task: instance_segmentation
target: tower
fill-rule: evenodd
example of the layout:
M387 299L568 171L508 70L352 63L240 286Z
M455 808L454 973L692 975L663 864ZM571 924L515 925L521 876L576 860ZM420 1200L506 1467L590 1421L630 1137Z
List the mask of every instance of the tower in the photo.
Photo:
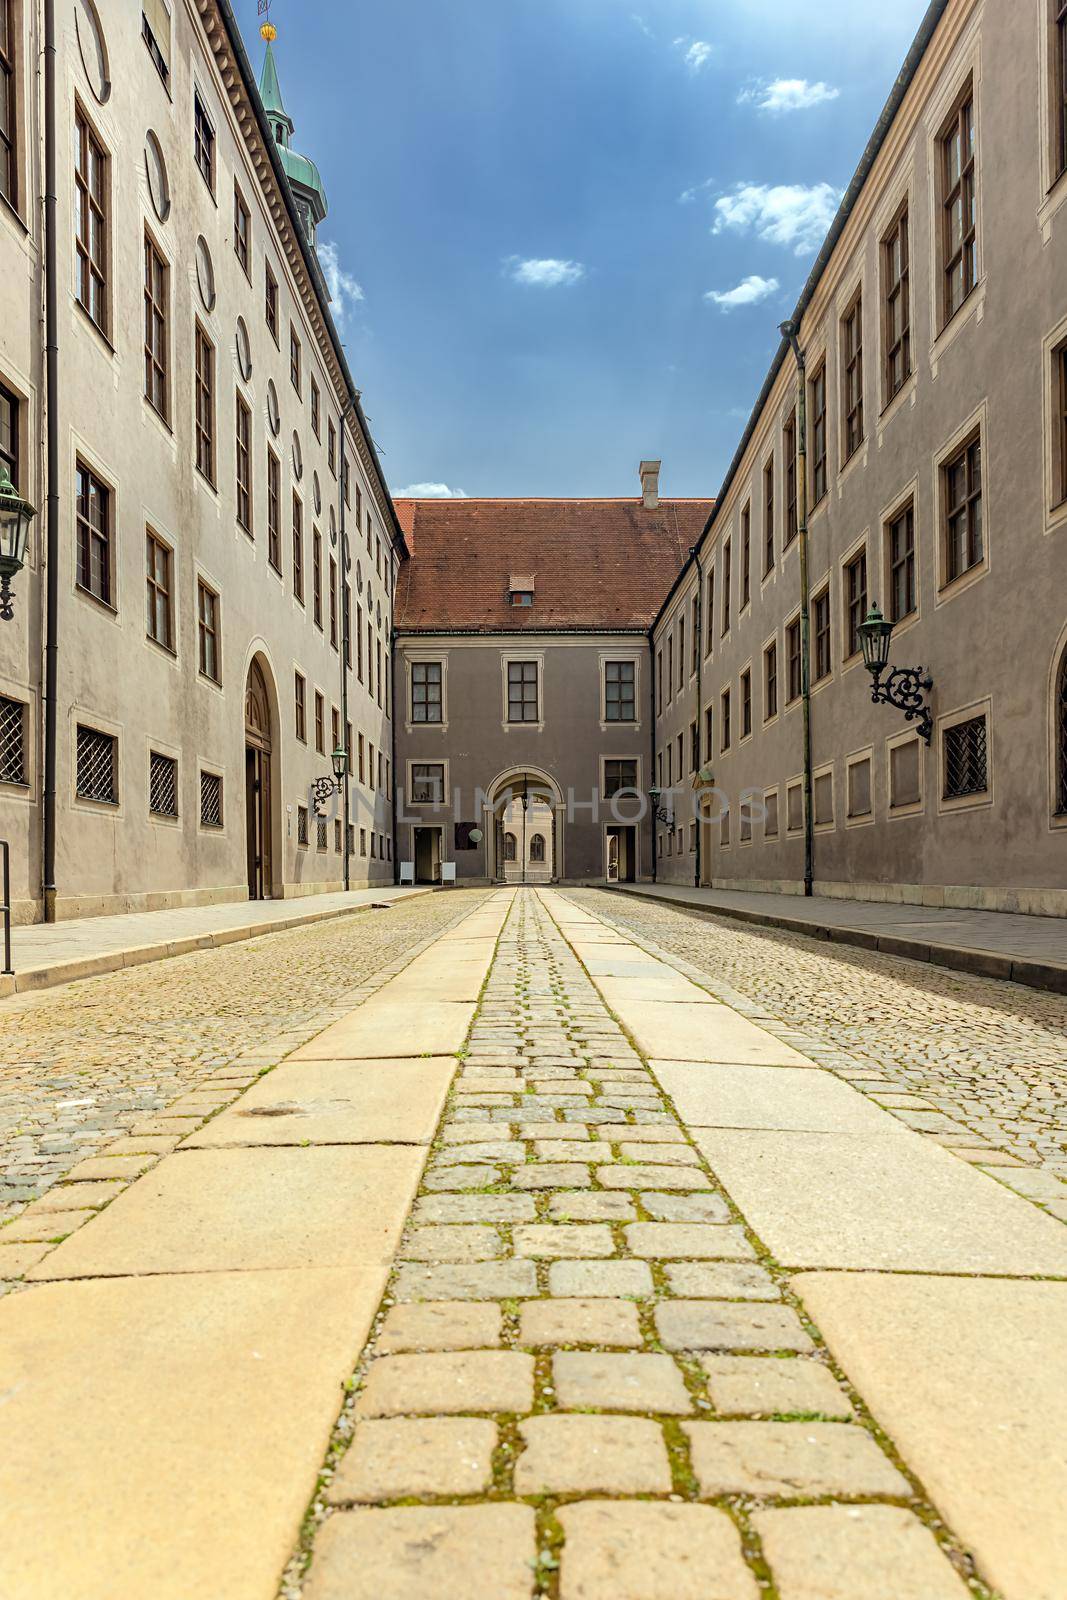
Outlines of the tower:
M290 147L295 125L284 107L273 49L276 30L268 21L261 29L261 36L266 40L266 49L259 87L261 100L292 192L309 242L315 244L317 227L325 218L328 209L324 185L315 163Z

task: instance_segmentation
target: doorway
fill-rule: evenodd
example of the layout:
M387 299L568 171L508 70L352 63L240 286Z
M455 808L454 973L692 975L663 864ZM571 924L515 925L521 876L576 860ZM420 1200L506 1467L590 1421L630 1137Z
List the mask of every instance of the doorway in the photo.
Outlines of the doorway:
M245 761L246 849L249 899L256 900L272 898L272 831L271 827L272 749L270 705L263 673L257 661L250 664L245 697Z
M419 883L436 884L441 881L441 845L442 831L440 827L415 827L414 832L414 865L415 881Z
M606 830L605 848L606 852L606 876L609 882L636 882L636 827L632 825L609 825Z

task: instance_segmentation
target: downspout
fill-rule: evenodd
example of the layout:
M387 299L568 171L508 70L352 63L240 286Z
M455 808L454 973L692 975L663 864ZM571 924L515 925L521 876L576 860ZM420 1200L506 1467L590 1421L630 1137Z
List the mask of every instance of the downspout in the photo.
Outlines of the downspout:
M650 669L649 673L650 691L650 774L645 793L656 784L656 660L654 629L649 633L650 655ZM658 824L654 812L651 818L651 841L652 883L657 883L657 870Z
M813 894L814 854L811 717L810 626L807 510L806 429L806 356L800 347L795 320L780 324L780 330L792 349L797 369L797 526L799 549L803 769L804 847L804 895L809 898Z
M46 472L47 476L45 577L46 597L44 683L43 876L43 912L46 923L56 921L57 796L58 618L60 541L58 391L58 327L56 93L55 0L44 0L44 123L45 178L44 197L46 320L45 340Z
M697 664L696 683L696 713L695 717L696 733L697 779L703 763L700 758L703 746L702 709L703 610L703 578L698 545L689 550L695 562L697 577L696 604L693 617L694 643ZM694 887L699 888L701 884L702 834L701 803L698 799L696 823L696 845L694 879ZM699 797L703 791L696 788L695 792Z

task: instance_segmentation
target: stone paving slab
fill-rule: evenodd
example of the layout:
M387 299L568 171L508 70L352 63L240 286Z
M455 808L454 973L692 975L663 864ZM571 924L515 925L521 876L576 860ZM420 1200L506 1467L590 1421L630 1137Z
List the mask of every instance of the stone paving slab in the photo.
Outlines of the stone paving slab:
M810 1062L795 1050L724 1006L708 1006L693 998L686 1004L636 1000L620 1002L618 1013L641 1050L649 1058L688 1061L712 1061L774 1065L810 1066ZM694 996L702 992L691 986Z
M441 1056L455 1053L462 1046L474 1013L474 1003L429 1000L416 1006L410 998L382 994L373 996L357 1009L319 1034L316 1038L293 1052L292 1060L410 1058L425 1055Z
M971 1592L914 1514L902 1508L874 1505L853 1507L827 1506L798 1507L758 1512L753 1519L782 1600L887 1600L887 1574L892 1573L892 1600L968 1600Z
M431 1600L530 1600L534 1592L535 1539L534 1512L528 1506L489 1504L481 1506L427 1507L341 1511L329 1519L321 1533L305 1594L308 1600Z
M859 1132L888 1135L906 1131L902 1123L843 1082L817 1067L773 1067L729 1065L707 1062L678 1062L651 1060L650 1065L664 1091L671 1096L678 1113L689 1126L839 1132Z
M710 1507L632 1503L592 1502L564 1507L559 1517L566 1536L560 1590L562 1600L757 1600L759 1592L754 1578L743 1563L738 1532L724 1512Z

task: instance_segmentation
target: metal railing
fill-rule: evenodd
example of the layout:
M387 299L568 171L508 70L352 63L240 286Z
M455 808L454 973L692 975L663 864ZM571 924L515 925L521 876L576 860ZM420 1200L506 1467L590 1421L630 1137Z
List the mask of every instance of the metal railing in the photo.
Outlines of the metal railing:
M4 959L3 975L14 975L11 947L11 918L10 859L9 846L7 840L0 840L0 859L2 866L3 903L0 907L3 919Z

